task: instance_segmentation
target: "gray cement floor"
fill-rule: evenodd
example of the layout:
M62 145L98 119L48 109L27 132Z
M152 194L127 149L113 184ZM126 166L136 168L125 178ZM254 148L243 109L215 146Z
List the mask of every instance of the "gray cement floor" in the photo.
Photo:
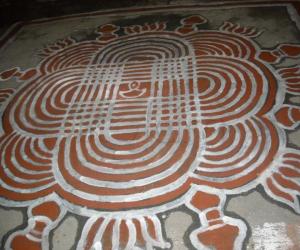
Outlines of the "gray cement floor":
M226 212L242 218L246 221L251 232L247 245L247 249L264 250L279 250L300 249L300 217L290 210L271 201L259 192L255 190L248 193L230 198L226 206ZM40 24L34 24L24 27L10 44L1 52L0 61L0 71L17 66L21 68L28 68L36 66L40 60L37 55L38 51L48 44L70 35L77 40L84 40L91 34L95 28L104 23L118 22L122 20L132 21L140 18L139 14L129 14L125 15L111 15L99 17L85 17ZM300 43L300 32L284 10L277 8L266 10L266 14L261 14L261 9L251 8L238 8L240 9L197 10L184 12L184 15L200 14L210 20L209 27L214 30L225 20L233 21L246 26L255 26L265 32L255 40L263 47L274 47L280 43ZM171 240L174 250L193 249L188 240L189 229L195 222L195 215L183 207L169 212L163 217L167 238ZM51 249L58 250L74 249L82 228L86 219L76 215L69 213L51 235ZM26 223L25 209L21 208L16 209L0 207L0 240L6 238L8 233ZM300 149L300 130L289 132L289 144ZM20 84L11 80L0 84L0 88L10 87L19 88ZM292 65L300 62L296 60L286 60L281 65ZM289 102L300 104L300 97L291 97ZM157 13L147 15L161 15L170 13Z

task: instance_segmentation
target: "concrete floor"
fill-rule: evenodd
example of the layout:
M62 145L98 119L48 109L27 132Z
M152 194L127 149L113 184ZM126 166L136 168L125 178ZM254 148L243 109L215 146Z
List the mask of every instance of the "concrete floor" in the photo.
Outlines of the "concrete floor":
M147 12L78 17L70 19L51 21L39 24L28 24L22 28L14 38L0 53L0 72L17 66L23 70L37 67L41 59L38 54L44 47L66 37L70 36L78 42L95 39L94 30L102 24L111 23L121 26L159 21L166 21L170 30L180 25L179 20L184 17L195 15L200 15L210 21L202 29L217 30L226 21L239 24L244 27L253 26L264 32L255 39L261 48L274 48L279 44L300 44L300 32L287 9L281 6L259 6L226 8L221 6L217 8L187 8L183 11L177 9L157 10ZM279 250L300 249L300 216L285 204L270 198L260 184L248 191L241 188L239 192L233 195L228 195L224 209L225 214L232 217L242 219L248 227L246 238L241 248L245 249L266 250ZM190 241L189 236L192 231L199 227L198 215L183 204L158 214L163 226L163 233L165 237L171 244L171 248L175 250L195 249L195 245ZM82 231L89 217L82 216L73 211L68 210L65 216L49 234L50 249L61 250L76 249ZM12 232L26 228L28 217L27 212L28 204L15 208L0 200L0 241L3 249L5 243ZM288 147L300 150L300 133L299 126L293 129L286 130ZM18 89L22 87L23 81L14 78L0 82L0 89L11 88ZM298 58L286 58L274 66L274 68L290 67L300 63ZM300 97L288 94L285 103L296 105L300 106ZM3 104L2 111L6 108ZM300 185L298 177L296 181Z

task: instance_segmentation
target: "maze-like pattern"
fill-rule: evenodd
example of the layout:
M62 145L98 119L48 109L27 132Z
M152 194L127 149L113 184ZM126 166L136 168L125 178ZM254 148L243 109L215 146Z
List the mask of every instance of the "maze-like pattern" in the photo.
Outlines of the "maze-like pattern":
M203 17L194 16L181 20L181 25L174 31L167 31L165 24L125 27L125 35L119 36L115 33L120 28L113 25L104 25L97 30L100 35L95 41L76 42L68 37L43 51L44 58L36 69L23 72L16 68L5 72L0 75L4 80L14 76L27 81L11 98L12 90L3 90L0 94L0 103L6 103L3 118L3 135L0 139L0 192L5 204L14 205L45 197L45 207L52 205L57 211L51 222L41 220L47 227L52 228L66 208L82 215L91 217L84 228L78 248L89 249L93 244L101 244L106 249L131 249L140 244L149 248L170 246L163 239L159 220L155 214L183 204L200 214L201 228L192 232L191 239L194 246L201 249L210 238L217 250L221 241L215 239L214 230L229 230L228 249L241 247L245 236L246 227L242 221L225 216L222 210L227 194L237 194L252 189L261 184L270 197L299 211L299 187L294 179L299 167L299 153L295 150L287 148L284 128L295 128L300 120L300 109L284 103L284 93L299 94L299 68L275 69L272 64L285 57L296 57L300 52L296 45L280 45L272 51L262 51L251 39L259 34L254 28L245 28L226 22L218 31L198 30L196 25L207 22ZM44 210L34 202L28 211L39 219ZM15 232L7 244L14 244L13 238L21 233ZM28 230L35 230L32 223Z

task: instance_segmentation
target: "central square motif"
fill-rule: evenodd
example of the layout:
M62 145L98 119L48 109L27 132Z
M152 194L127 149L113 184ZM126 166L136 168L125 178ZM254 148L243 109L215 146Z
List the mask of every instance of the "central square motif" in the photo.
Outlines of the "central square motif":
M200 106L197 83L196 61L194 57L178 57L180 58L155 60L131 61L124 63L89 65L86 70L81 81L74 94L66 114L66 118L62 127L64 133L71 134L98 132L100 134L107 133L112 134L135 133L142 133L147 134L154 130L161 130L185 128L191 127L198 124L200 120Z

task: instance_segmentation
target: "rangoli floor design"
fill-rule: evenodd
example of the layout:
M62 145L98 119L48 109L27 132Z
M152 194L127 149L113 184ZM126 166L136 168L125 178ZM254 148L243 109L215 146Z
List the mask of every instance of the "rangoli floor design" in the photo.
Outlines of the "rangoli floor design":
M42 53L43 59L37 67L26 71L14 68L1 73L2 81L14 77L25 83L15 94L11 89L1 90L0 101L5 109L2 119L3 134L0 138L0 184L1 204L8 206L28 206L28 228L11 234L6 243L6 248L21 249L48 249L48 233L58 224L68 210L88 218L78 245L78 249L136 249L171 248L170 243L165 239L158 214L184 204L199 215L199 227L190 234L191 243L199 250L211 245L217 249L241 249L246 236L247 226L241 219L233 218L224 214L224 206L227 195L243 193L260 185L271 198L290 207L299 213L299 202L300 152L287 146L285 129L293 129L300 123L300 107L284 104L285 94L299 95L300 91L299 67L277 69L273 66L285 57L298 57L300 53L299 45L282 44L271 50L262 50L253 39L261 33L254 28L243 27L226 21L218 30L200 29L207 21L203 16L190 16L183 19L175 30L168 31L165 23L158 23L121 27L111 24L103 25L97 29L98 39L80 42L67 38L45 48Z

